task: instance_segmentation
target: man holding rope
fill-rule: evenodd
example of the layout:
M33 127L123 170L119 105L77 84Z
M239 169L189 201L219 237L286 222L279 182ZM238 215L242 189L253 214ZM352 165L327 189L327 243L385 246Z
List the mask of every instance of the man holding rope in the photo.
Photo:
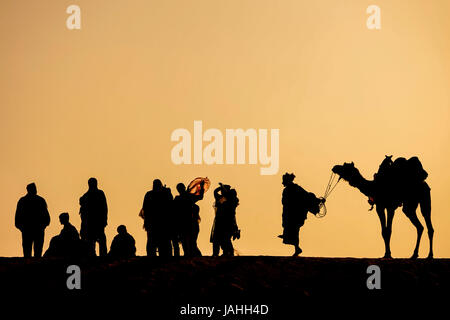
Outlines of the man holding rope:
M283 234L278 236L279 238L283 239L283 243L286 244L292 245L296 248L293 256L297 256L303 251L299 246L299 235L300 227L303 226L307 217L307 213L310 212L316 215L318 214L325 201L325 198L318 198L312 193L308 192L298 185L293 182L295 176L294 174L284 173L282 183L284 186L282 197L283 210L282 217Z

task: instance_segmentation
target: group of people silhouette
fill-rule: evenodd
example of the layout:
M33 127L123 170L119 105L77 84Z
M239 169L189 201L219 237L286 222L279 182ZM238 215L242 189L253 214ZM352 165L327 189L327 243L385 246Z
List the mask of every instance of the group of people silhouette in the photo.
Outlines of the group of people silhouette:
M107 215L108 211L106 198L103 191L99 189L95 177L88 180L89 189L80 199L80 208L81 224L80 233L70 222L69 213L64 212L59 215L59 221L63 227L59 235L52 237L49 246L43 256L51 257L95 256L95 244L99 242L99 255L104 256L108 255L119 257L129 257L134 256L136 251L134 238L127 231L125 225L120 225L117 229L118 233L113 240L109 253L107 251L105 228L107 224ZM50 217L45 199L37 195L37 188L34 182L27 185L27 194L18 201L15 217L15 226L22 232L22 245L24 258L31 257L33 252L35 257L41 257L43 249L45 230L50 223Z
M177 185L178 196L173 197L171 190L158 179L153 180L153 188L145 194L143 204L139 216L145 221L143 226L147 234L146 252L148 256L180 256L180 243L182 248L184 256L193 257L203 255L196 244L199 233L200 209L196 202L203 199L204 193L210 184L209 178L197 178L186 187L182 182ZM49 247L44 254L45 257L79 257L96 255L96 243L99 243L99 256L111 256L119 258L128 258L136 255L135 239L128 233L125 225L120 225L108 251L105 230L108 219L108 207L106 197L103 191L98 188L98 184L96 178L90 178L88 182L89 190L79 199L81 224L80 233L70 222L69 213L64 212L59 215L59 221L63 227L59 235L53 237L50 242ZM50 217L45 199L37 194L37 189L35 183L30 183L27 187L27 194L18 201L15 217L15 226L22 232L22 244L24 257L31 257L34 250L34 257L41 257L43 249L45 230L50 223ZM215 203L214 201L215 217L210 238L213 248L213 256L218 256L221 248L224 256L233 256L235 252L231 241L240 238L240 231L236 222L236 209L239 203L236 190L227 185L221 183L214 191Z
M352 162L334 166L326 194L319 198L294 182L295 174L286 172L282 177L283 190L282 197L282 223L283 233L278 236L285 244L294 246L294 256L298 256L302 251L299 245L299 232L307 217L308 212L320 217L325 215L325 199L340 179L347 181L367 196L372 207L376 206L382 229L382 233L386 249L385 257L390 258L390 240L395 209L402 206L403 211L417 229L417 240L412 258L417 258L421 236L424 229L417 217L416 210L419 204L427 226L430 243L429 259L433 257L433 237L434 231L431 221L431 203L430 188L425 181L428 175L417 157L406 158L400 157L393 161L391 156L385 156L372 180L366 180ZM181 182L176 187L179 194L173 197L171 190L158 179L153 180L153 188L145 194L142 208L139 215L145 221L143 226L147 234L146 252L148 256L180 256L180 243L184 256L193 257L203 255L197 246L200 218L200 209L196 202L202 200L211 183L208 178L196 178L187 187ZM88 182L89 190L79 199L81 223L80 234L69 221L69 214L65 212L60 214L59 219L63 227L59 235L52 238L45 256L88 256L96 254L95 247L98 241L100 256L130 257L136 254L135 240L128 232L124 225L119 226L109 252L107 252L105 229L107 225L108 207L104 192L99 189L96 178L90 178ZM27 194L18 201L14 224L22 233L23 257L31 257L33 247L35 257L40 257L42 253L45 229L50 223L50 217L45 199L37 195L36 185L32 183L27 186ZM240 238L240 231L236 222L236 209L239 204L236 190L229 185L221 184L214 190L214 205L215 215L210 236L214 256L218 256L221 249L224 256L234 256L233 240ZM335 185L329 189L334 175L340 176Z

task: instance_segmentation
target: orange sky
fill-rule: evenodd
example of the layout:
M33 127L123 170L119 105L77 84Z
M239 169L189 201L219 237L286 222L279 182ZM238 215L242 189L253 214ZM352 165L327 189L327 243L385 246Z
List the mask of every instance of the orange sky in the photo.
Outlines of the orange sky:
M234 243L240 255L291 255L292 247L283 245L276 235L281 233L281 175L286 171L297 173L296 182L319 196L323 195L332 165L352 160L366 178L371 178L385 154L408 157L418 155L429 174L428 182L432 189L432 217L435 228L435 257L450 257L449 147L450 69L450 1L412 0L339 1L261 0L124 1L98 0L47 1L2 0L0 4L0 122L1 175L0 188L0 256L18 256L22 254L20 232L14 228L15 206L29 182L36 182L39 194L47 200L52 221L46 232L45 250L51 237L59 232L58 214L67 210L75 227L80 225L78 199L87 189L87 179L95 175L106 194L110 208L107 235L109 245L119 224L125 224L137 242L138 254L144 254L146 237L138 214L145 192L150 189L153 178L159 178L174 190L178 182L188 182L197 176L209 176L214 186L221 182L234 185L240 199L237 216L243 237ZM258 165L174 165L171 161L171 132L179 127L193 131L193 120L202 120L204 129L280 129L280 169L277 175L261 176ZM323 220L310 216L300 234L301 246L306 256L378 257L385 253L378 218L369 208L366 197L342 182L328 200L328 214ZM392 244L393 257L409 257L414 247L416 230L399 209L394 220ZM200 203L202 219L199 246L205 255L211 255L209 236L213 215L211 190ZM82 30L66 29L66 9L71 3L81 6ZM366 9L369 4L380 5L382 30L368 30ZM424 232L420 255L428 254L428 240Z

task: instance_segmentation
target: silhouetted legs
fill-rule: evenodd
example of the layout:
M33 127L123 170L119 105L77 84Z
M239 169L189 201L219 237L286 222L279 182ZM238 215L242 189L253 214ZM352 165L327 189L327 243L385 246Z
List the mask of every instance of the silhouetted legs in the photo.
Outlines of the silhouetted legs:
M403 211L407 217L408 217L412 224L416 227L417 231L417 238L415 248L412 256L410 257L415 260L418 256L418 254L420 243L421 238L424 228L420 222L417 216L416 211L418 204L418 202L414 201L415 202L409 201L403 203Z
M385 253L384 258L392 258L390 248L390 244L391 228L389 230L386 224L385 208L377 205L376 210L380 221L381 227L381 231L382 235L385 245ZM392 212L392 216L390 219L391 226L392 226L393 213Z
M106 236L103 229L102 234L100 234L98 239L99 247L99 255L101 256L105 256L107 255L107 251Z
M32 253L33 237L32 232L29 231L25 232L26 231L22 232L22 240L23 254L25 258L30 258Z
M234 249L232 243L231 238L226 238L228 239L224 239L222 246L223 254L225 256L234 256Z
M423 217L424 217L427 228L429 240L429 247L430 245L428 258L431 259L433 258L433 239L434 231L431 220L431 202L430 189L427 184L424 190L422 198L420 201L420 206Z
M180 250L179 243L177 239L172 239L171 242L173 249L173 256L179 257L180 255Z
M300 227L303 226L303 222L301 225L296 224L298 225L287 224L283 229L283 234L278 236L279 238L283 239L283 243L286 244L293 245L295 250L293 256L295 257L302 253L302 249L299 246L299 235Z
M427 184L423 184L423 189L418 200L410 201L404 203L403 207L403 211L417 229L417 239L416 244L412 258L414 259L418 257L418 253L420 244L421 237L424 229L417 216L416 211L420 202L421 211L426 223L430 245L429 253L428 258L433 258L433 239L434 231L431 220L431 202L430 189Z
M382 229L382 234L385 244L385 254L384 258L391 258L390 244L390 240L392 232L392 225L395 209L391 208L386 209L387 211L387 221L385 215L385 207L377 207L377 213L379 217ZM419 202L415 200L413 201L404 201L402 210L411 222L416 227L417 235L416 243L413 254L411 258L415 260L418 256L421 238L424 228L417 216L416 212ZM431 199L428 191L420 201L421 209L423 215L427 226L430 243L430 250L428 258L433 258L433 250L432 250L434 230L431 221Z
M185 234L183 235L182 236L181 243L182 245L184 256L191 257L192 255L192 238L189 234Z
M95 247L97 241L99 244L99 256L105 256L107 255L107 251L106 236L105 234L104 229L98 231L94 234L88 234L88 238L87 241L89 248L90 251L95 253Z
M388 249L389 257L391 257L390 247L390 243L392 231L392 227L394 215L395 213L395 209L391 208L388 208L386 209L387 213L386 232L386 240L388 244Z
M297 245L293 246L295 247L295 251L293 255L295 257L296 257L300 254L302 253L302 249Z
M159 256L166 256L164 257L172 256L172 247L170 239L166 239L162 238L164 239L159 239L158 244L158 248Z
M151 231L147 231L147 242L146 246L147 256L156 256L156 247L157 249L156 240L154 234L155 233Z
M199 223L197 222L195 222L193 226L192 236L191 251L192 255L197 257L198 256L202 256L202 254L199 248L198 249L197 241L200 230Z
M220 246L219 242L213 242L213 252L212 256L217 257L219 254L220 250Z
M147 231L147 243L146 248L147 252L147 256L156 256L156 253L158 250L159 256L172 256L172 246L171 241L170 239L160 235L158 232L154 231Z
M34 250L34 257L40 257L42 256L42 252L44 239L44 230L33 230L29 231L23 231L22 234L22 241L23 253L25 258L28 258L32 256L32 247Z
M223 254L223 256L234 256L234 248L232 244L231 238L225 238L227 239L222 239L219 241L217 241L213 242L213 256L218 256L220 251L220 248L222 248Z

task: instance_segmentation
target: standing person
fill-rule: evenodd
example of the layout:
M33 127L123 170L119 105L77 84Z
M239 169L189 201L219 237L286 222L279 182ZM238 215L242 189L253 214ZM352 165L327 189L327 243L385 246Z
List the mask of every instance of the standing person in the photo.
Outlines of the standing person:
M192 250L193 236L193 204L190 196L186 189L185 185L183 183L179 183L176 188L179 194L174 198L174 220L173 225L175 237L181 242L184 254L184 256L192 256L193 254Z
M45 228L50 224L50 218L45 199L37 195L37 189L34 183L27 184L27 194L18 201L15 217L15 225L22 233L22 240L23 254L25 258L31 257L32 247L34 248L34 257L41 257L44 242Z
M90 251L95 252L95 246L97 241L99 244L99 256L107 256L107 250L105 228L107 225L107 216L108 210L106 198L104 192L98 188L98 184L97 179L91 177L88 181L88 190L80 199L81 230L80 231L81 239L87 242Z
M286 244L293 245L295 249L293 256L297 256L303 251L299 246L299 232L305 221L306 220L308 211L314 214L318 213L320 209L319 204L326 201L323 198L319 199L312 193L308 192L298 185L293 182L295 175L287 173L282 176L282 183L284 187L282 195L282 202L283 206L282 219L283 234L278 237L283 238L283 243Z
M148 256L156 256L156 252L158 251L160 256L172 256L170 219L172 215L173 205L173 197L170 188L165 187L159 179L155 179L153 182L153 189L147 192L144 198L142 211L142 216L144 219L144 228L147 232L147 244L146 248Z
M192 192L192 189L189 188L187 191L189 193L192 204L192 210L191 230L192 234L191 251L193 256L203 256L197 244L198 237L200 230L200 225L201 219L199 213L201 208L197 204L198 201L203 199L205 190L205 182L209 180L207 178L200 181L198 190L196 192Z
M223 185L221 182L218 187L214 190L215 204L214 203L215 211L215 217L210 239L213 245L213 256L218 256L221 248L224 256L234 256L234 250L231 239L238 238L240 232L237 226L235 214L236 214L236 208L239 204L239 200L235 189L231 189L230 185Z
M195 203L203 198L205 190L204 186L206 182L202 179L198 185L191 186L187 189L183 183L179 183L176 190L180 193L174 198L174 219L175 221L174 226L178 231L179 239L182 245L185 256L200 256L202 255L197 245L197 241L200 228L199 229L200 217L199 213L200 207Z

